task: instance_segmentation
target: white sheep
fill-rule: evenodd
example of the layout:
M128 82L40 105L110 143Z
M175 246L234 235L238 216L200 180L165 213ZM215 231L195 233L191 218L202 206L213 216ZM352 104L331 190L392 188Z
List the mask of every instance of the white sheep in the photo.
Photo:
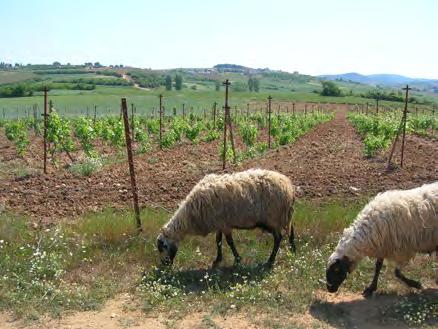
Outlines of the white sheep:
M401 272L402 267L418 253L429 253L438 250L438 182L437 182L409 190L397 190L389 191L379 194L360 212L352 225L346 229L334 252L329 259L326 273L327 279L327 288L329 292L336 292L341 283L345 280L347 274L353 271L361 259L365 257L372 257L377 259L375 267L374 277L371 283L363 292L364 296L370 296L377 288L378 277L385 258L396 263L395 276L410 287L421 289L421 283L407 278Z
M232 229L253 229L257 227L272 233L274 238L274 246L268 261L269 266L273 264L282 238L282 229L287 232L291 249L295 252L294 235L291 219L293 212L293 205L295 197L295 189L289 178L277 172L258 169L251 169L246 171L221 175L211 174L206 176L194 187L162 230L157 239L157 246L162 263L168 265L172 264L177 251L179 242L187 235L198 235L205 236L210 233L216 232L217 257L212 266L217 266L222 260L222 234L224 234L227 242L233 253L236 264L241 259L234 245L232 234Z

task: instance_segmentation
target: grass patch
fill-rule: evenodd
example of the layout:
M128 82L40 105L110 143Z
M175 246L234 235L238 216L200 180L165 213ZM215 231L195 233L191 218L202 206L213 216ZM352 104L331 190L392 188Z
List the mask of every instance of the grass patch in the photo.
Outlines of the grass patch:
M94 173L100 170L103 166L102 160L100 158L90 157L86 157L85 159L79 162L75 163L74 163L69 167L69 171L76 174L83 176L90 176Z
M68 310L87 310L99 308L104 302L118 293L127 292L131 294L144 312L169 312L169 322L195 311L206 313L205 323L209 322L210 316L242 311L277 315L280 324L287 316L305 313L313 304L323 312L328 312L334 307L317 300L316 290L326 290L324 285L326 260L336 245L339 234L352 220L365 201L346 203L336 201L320 204L304 201L297 203L294 219L297 236L297 254L292 254L283 240L274 268L270 270L262 266L268 257L273 245L272 236L257 230L249 231L235 231L236 246L243 258L241 266L232 267L233 260L230 250L224 245L224 264L218 269L210 269L216 250L213 236L187 238L181 244L172 269L157 269L158 257L155 247L155 239L161 227L171 215L163 211L148 209L142 210L143 234L137 235L132 212L109 209L99 213L89 214L74 222L65 222L49 228L30 228L26 218L5 214L0 214L0 310L12 310L16 316L34 319L47 312L54 317ZM373 261L364 261L342 286L341 290L360 293L371 280L373 269ZM434 267L431 262L416 266L408 267L405 274L413 277L432 277ZM391 271L383 271L379 284L379 292L396 293L401 287L387 284L395 282ZM404 310L404 304L397 304L400 300L395 298L391 311L396 319L409 323L409 319L397 315L398 310Z

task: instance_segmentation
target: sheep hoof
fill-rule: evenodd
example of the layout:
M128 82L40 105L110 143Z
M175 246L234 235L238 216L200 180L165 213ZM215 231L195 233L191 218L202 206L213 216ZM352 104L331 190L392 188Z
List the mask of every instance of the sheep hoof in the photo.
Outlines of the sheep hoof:
M220 265L221 261L222 260L215 260L212 264L212 268L216 268Z
M364 298L370 298L373 294L376 289L372 287L369 287L365 289L362 294Z
M420 290L422 289L422 285L421 283L414 280L410 280L406 282L408 286L416 289Z
M264 265L264 267L268 269L272 269L274 264L274 261L267 261Z

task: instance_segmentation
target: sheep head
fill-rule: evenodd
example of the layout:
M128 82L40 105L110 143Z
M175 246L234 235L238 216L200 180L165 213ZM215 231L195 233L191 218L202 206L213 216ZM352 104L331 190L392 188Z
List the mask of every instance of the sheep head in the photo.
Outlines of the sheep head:
M327 290L332 293L336 292L342 283L346 278L348 273L352 271L354 267L352 263L347 256L343 256L343 257L331 259L327 267L326 274L327 286Z
M160 233L157 238L157 248L159 252L160 256L161 263L166 266L172 265L173 261L178 249L178 245L177 241L175 241L167 237L162 233Z

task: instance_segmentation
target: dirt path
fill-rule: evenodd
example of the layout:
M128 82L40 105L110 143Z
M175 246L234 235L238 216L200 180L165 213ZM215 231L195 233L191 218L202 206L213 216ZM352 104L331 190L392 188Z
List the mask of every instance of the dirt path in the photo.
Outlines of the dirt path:
M134 81L129 75L125 74L124 75L123 73L122 78L129 82L132 82L134 87L141 90L150 91L150 90L151 89L147 88L140 87L140 85L134 82Z
M38 320L28 324L21 321L14 321L12 317L5 313L0 313L0 329L101 329L137 328L148 329L183 328L191 328L195 329L206 328L242 329L245 328L252 329L257 328L247 317L247 315L235 313L225 316L211 315L199 312L194 312L181 318L174 314L156 313L152 315L146 315L141 312L139 305L134 304L129 295L125 294L118 297L110 301L99 311L95 311L79 312L66 315L59 319L54 319L47 317Z
M401 329L410 327L393 314L394 306L400 303L401 297L396 294L378 294L369 299L365 299L361 295L347 292L332 294L319 290L314 292L314 300L307 311L301 314L284 314L280 316L262 312L253 313L244 309L237 311L229 311L224 315L212 314L196 311L180 317L176 312L172 313L154 312L150 314L142 314L141 307L129 294L120 295L109 301L98 311L77 312L63 315L58 320L46 316L35 321L27 323L21 320L15 320L8 313L0 313L0 329L110 329L133 328L151 329L178 328L198 329L203 328L243 329L268 328L359 328L363 329L386 328L394 328ZM429 288L423 291L422 295L431 297L438 296L438 289ZM407 293L406 298L417 298L416 293ZM438 322L434 321L431 327Z

